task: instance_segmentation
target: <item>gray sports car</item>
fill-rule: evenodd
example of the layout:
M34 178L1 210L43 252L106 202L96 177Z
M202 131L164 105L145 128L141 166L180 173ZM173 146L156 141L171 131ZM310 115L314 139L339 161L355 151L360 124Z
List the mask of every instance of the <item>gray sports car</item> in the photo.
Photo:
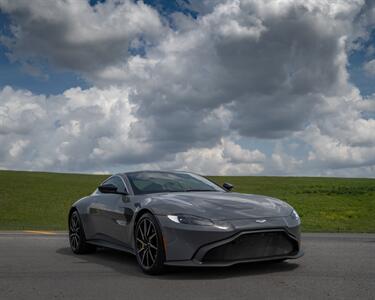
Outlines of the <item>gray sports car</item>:
M185 266L226 266L245 262L271 260L279 261L297 258L302 255L300 243L300 219L296 211L285 202L271 197L249 194L243 194L231 192L233 185L226 183L221 187L202 176L185 172L141 171L113 175L106 180L90 195L79 200L72 205L69 214L69 238L72 251L77 254L92 252L97 246L113 248L135 254L142 271L151 274L161 273L166 265Z

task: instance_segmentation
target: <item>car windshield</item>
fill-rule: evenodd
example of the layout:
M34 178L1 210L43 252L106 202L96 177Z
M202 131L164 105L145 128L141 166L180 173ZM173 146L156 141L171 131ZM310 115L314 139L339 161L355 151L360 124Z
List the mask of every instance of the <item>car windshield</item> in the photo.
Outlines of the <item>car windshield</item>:
M127 175L135 195L145 194L167 192L191 192L195 191L214 192L223 192L224 190L214 183L203 177L193 174L188 173L148 171L144 171L140 172L136 172L128 173Z

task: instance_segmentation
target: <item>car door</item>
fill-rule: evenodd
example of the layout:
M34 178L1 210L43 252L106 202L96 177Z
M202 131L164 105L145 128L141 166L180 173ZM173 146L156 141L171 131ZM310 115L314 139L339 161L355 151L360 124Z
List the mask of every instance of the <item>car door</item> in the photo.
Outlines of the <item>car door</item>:
M127 216L129 211L133 211L131 207L130 195L126 195L117 193L102 193L98 190L89 208L90 217L95 229L95 234L94 239L103 240L121 246L130 247L130 235L131 231L128 225L128 220ZM128 193L128 191L123 180L118 174L107 179L103 184L112 184L116 186L118 192L124 193Z

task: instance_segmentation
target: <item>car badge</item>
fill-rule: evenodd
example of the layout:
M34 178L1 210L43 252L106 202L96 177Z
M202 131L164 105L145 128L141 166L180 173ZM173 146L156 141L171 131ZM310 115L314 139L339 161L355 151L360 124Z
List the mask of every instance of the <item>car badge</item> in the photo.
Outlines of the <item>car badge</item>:
M264 223L267 221L264 219L258 219L254 222L260 223Z

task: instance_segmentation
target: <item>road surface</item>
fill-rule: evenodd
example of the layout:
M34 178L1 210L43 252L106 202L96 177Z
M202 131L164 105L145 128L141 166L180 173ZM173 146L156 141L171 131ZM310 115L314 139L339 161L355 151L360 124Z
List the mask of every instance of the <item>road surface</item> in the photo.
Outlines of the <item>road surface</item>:
M71 253L66 234L62 233L36 232L0 232L0 300L15 299L91 299L160 299L167 300L190 299L216 299L340 299L375 299L375 234L303 234L304 257L298 260L281 263L257 263L235 266L228 268L172 268L168 274L156 277L144 275L137 266L135 258L131 255L103 248L94 254L78 256Z

